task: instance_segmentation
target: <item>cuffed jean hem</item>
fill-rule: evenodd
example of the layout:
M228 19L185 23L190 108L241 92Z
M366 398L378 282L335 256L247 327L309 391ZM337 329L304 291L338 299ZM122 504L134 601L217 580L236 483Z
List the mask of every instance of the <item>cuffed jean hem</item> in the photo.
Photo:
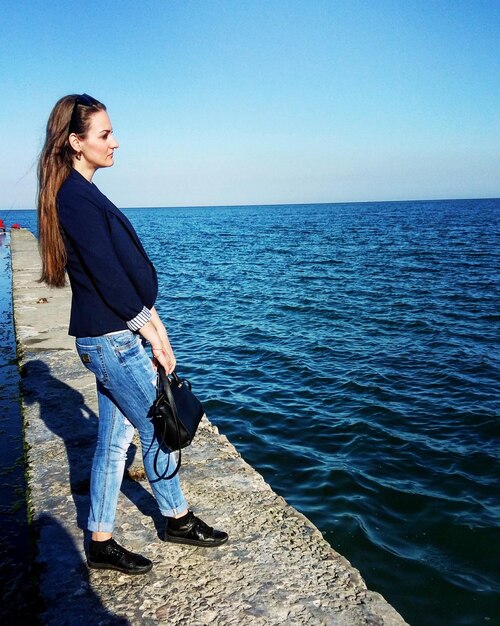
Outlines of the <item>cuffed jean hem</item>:
M115 525L114 522L98 522L88 520L87 527L88 531L93 532L100 532L113 533ZM188 506L187 502L184 498L177 507L170 509L164 510L160 510L161 514L166 517L174 517L188 510Z
M174 517L180 513L184 513L183 512L188 510L188 506L186 500L184 499L182 504L181 504L175 508L167 510L160 510L162 515L168 517Z
M88 522L87 529L92 532L101 532L112 533L114 529L114 522L109 523L99 522L101 523L95 522Z

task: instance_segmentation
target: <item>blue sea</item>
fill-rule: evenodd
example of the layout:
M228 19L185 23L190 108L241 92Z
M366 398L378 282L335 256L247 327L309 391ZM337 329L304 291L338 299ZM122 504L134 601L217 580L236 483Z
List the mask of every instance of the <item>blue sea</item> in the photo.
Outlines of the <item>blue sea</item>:
M359 569L369 588L381 592L412 626L500 624L500 364L499 360L500 244L500 199L407 202L225 207L126 209L159 273L160 295L157 304L177 355L179 373L190 379L214 422L280 495L314 522L329 543ZM35 212L2 212L0 216L36 231Z

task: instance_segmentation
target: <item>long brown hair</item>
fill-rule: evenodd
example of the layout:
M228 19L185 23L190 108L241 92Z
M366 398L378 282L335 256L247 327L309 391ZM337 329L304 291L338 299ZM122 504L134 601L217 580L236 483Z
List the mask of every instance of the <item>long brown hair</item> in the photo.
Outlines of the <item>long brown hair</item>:
M99 110L107 110L103 104L93 100L92 105L77 104L78 95L69 95L60 99L53 108L47 123L45 141L38 161L38 188L37 201L39 248L42 261L42 273L39 282L44 282L51 286L60 287L65 286L65 267L67 259L66 251L60 227L57 210L57 195L61 186L70 173L73 165L73 159L76 155L68 140L70 132L84 139L89 128L91 116Z

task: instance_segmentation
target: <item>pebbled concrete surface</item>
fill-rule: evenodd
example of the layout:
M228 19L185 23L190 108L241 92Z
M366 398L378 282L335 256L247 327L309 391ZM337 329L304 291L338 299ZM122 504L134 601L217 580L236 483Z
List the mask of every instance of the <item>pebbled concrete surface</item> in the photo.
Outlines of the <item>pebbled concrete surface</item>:
M33 524L37 535L37 560L41 599L40 622L49 625L129 625L242 626L400 626L406 623L380 594L368 590L358 571L346 559L332 549L313 524L272 491L259 474L242 459L234 447L207 419L203 421L194 443L183 454L182 482L190 507L206 521L231 533L229 543L214 550L167 544L159 539L164 525L147 482L125 478L118 505L116 539L130 549L144 554L155 562L153 570L145 576L133 577L110 571L88 571L85 560L89 473L96 433L97 407L93 377L81 366L67 331L70 301L69 288L55 290L38 283L40 264L35 237L25 229L12 233L13 300L17 340L20 359L30 495ZM140 468L139 454L134 443L130 451L129 468Z

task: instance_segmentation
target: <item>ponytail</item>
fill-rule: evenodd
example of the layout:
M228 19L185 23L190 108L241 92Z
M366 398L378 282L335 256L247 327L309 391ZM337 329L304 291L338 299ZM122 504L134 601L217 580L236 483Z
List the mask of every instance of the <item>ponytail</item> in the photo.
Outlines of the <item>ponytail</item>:
M93 106L78 106L78 95L68 95L58 101L51 112L47 125L45 142L40 155L38 165L38 182L37 207L39 246L42 263L42 272L39 281L55 287L63 287L65 283L65 268L67 260L66 250L59 222L57 208L57 194L71 171L75 154L68 141L70 126L73 132L84 138L90 123L90 118L97 110L105 110L105 106L95 100Z

